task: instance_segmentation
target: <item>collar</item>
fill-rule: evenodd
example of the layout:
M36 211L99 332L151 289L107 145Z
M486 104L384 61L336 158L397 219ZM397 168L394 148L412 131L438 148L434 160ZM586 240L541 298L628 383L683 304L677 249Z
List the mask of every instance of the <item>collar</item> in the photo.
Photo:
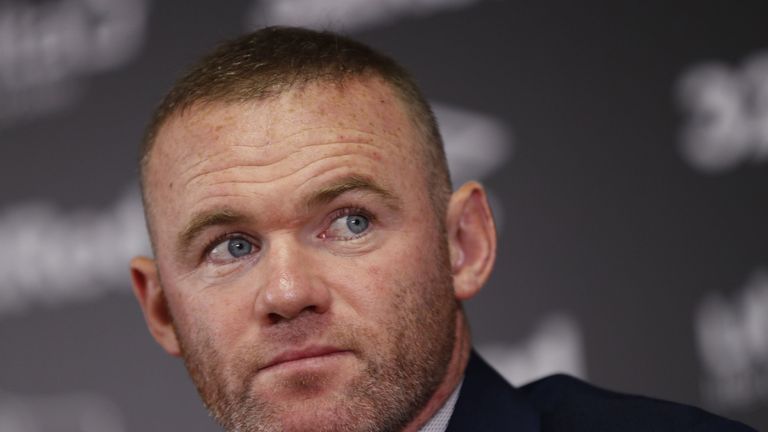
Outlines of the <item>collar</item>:
M472 351L466 370L460 393L453 410L446 432L501 431L535 432L540 430L540 414L523 393L513 387L497 372L482 359L476 352Z
M443 405L424 426L419 429L419 432L445 432L447 428L450 419L454 411L455 405L458 399L463 382L463 378L456 387L450 396Z

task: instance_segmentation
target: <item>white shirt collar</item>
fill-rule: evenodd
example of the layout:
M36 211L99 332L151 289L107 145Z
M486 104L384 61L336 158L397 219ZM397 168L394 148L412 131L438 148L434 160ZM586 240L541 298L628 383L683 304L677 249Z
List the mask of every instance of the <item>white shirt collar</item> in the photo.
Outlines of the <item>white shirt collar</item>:
M458 384L453 392L440 409L436 413L418 432L445 432L455 407L463 381L463 380Z

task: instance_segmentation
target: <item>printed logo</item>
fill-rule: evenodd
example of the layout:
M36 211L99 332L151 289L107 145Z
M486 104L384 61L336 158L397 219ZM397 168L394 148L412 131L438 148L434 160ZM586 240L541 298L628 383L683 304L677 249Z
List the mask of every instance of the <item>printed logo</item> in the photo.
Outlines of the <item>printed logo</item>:
M680 149L683 157L691 166L705 173L721 173L748 162L755 163L768 161L768 51L751 56L740 68L734 68L722 63L706 63L691 68L679 82L678 91L679 100L687 116L687 122L683 129Z
M0 214L0 278L0 314L23 310L30 305L38 303L56 305L99 296L104 292L115 287L124 288L128 283L128 264L133 255L148 254L149 248L140 197L135 191L131 191L109 208L99 211L87 210L64 212L46 203L27 203L4 209Z
M101 396L93 394L71 394L51 396L18 396L5 393L0 390L0 432L61 432L65 431L80 432L125 432L121 413L115 404Z
M699 352L703 367L702 386L703 399L711 406L723 409L748 407L761 401L768 401L768 271L763 269L755 272L742 289L732 299L713 293L705 298L698 309L695 326Z
M15 1L0 3L0 125L69 107L80 94L79 78L94 73L109 70L120 66L136 56L144 40L146 20L146 0L60 0L56 1Z
M564 314L552 314L541 321L535 330L526 341L516 344L483 344L478 347L478 352L498 371L511 383L515 385L522 385L539 378L556 373L565 373L586 380L586 365L582 333L576 321Z
M282 25L299 26L320 29L332 28L336 30L358 30L372 27L390 22L404 16L427 15L448 9L458 9L478 2L481 0L391 0L381 1L359 0L258 0L253 2L246 24L247 28L256 28L268 25Z

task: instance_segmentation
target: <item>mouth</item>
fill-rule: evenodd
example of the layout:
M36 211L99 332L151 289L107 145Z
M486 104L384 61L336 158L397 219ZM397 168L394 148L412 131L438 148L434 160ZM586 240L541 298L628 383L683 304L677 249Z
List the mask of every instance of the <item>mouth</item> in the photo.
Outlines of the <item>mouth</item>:
M276 369L278 368L313 364L335 359L337 357L352 353L350 351L341 349L334 347L321 346L319 347L311 347L299 350L288 350L274 357L266 365L259 369L260 372L270 369Z

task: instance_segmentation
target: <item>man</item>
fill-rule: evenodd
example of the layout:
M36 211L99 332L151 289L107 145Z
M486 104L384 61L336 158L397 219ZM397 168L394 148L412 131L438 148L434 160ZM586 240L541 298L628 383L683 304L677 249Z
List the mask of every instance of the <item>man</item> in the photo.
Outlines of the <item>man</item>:
M147 130L141 163L142 190L155 259L140 257L131 262L134 289L152 335L169 354L181 356L204 402L219 423L228 431L267 431L566 430L663 430L658 425L677 426L685 430L744 430L748 428L687 407L643 399L627 399L561 376L515 390L472 352L468 327L460 302L476 294L492 271L497 243L494 224L482 186L471 181L452 193L440 136L431 110L409 75L392 60L356 42L337 35L290 28L267 28L222 45L181 79L163 100Z

